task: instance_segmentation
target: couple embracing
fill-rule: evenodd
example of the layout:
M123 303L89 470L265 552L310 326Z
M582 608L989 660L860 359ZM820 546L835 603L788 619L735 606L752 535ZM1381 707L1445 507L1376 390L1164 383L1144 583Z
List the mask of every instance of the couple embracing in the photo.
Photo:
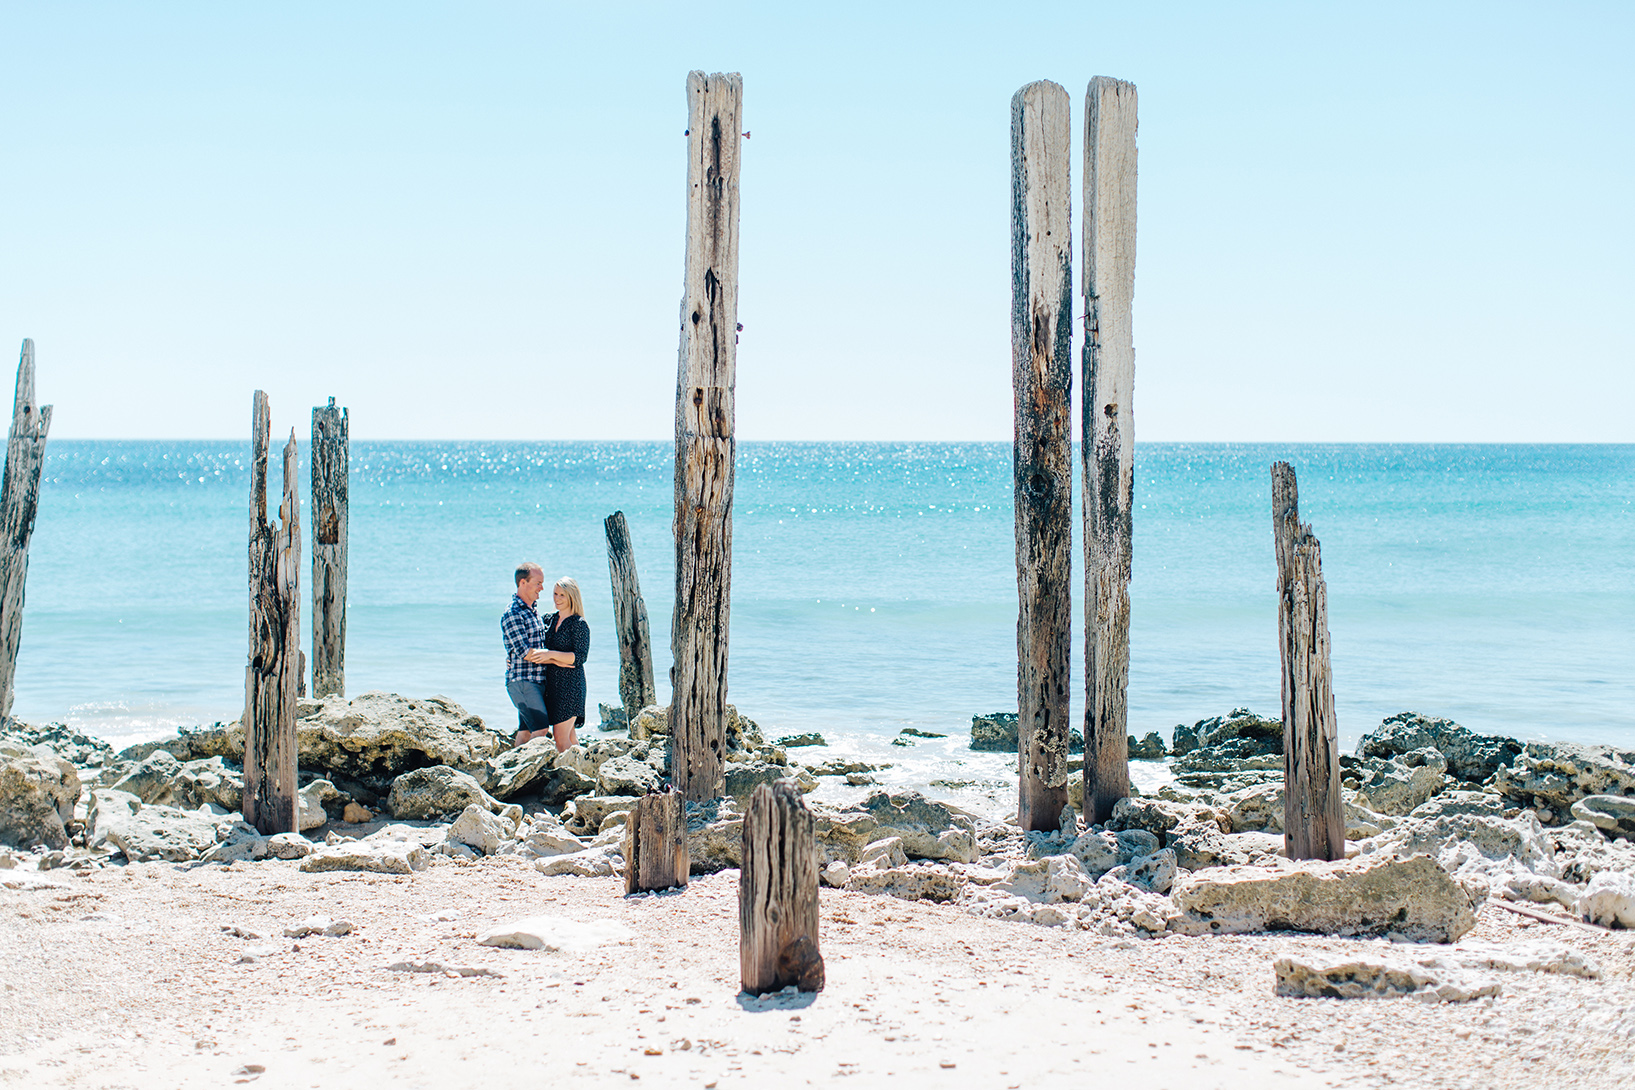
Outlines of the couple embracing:
M579 586L570 576L557 580L552 591L555 611L541 618L534 609L546 581L540 566L529 561L515 568L516 591L500 624L507 655L506 689L520 716L515 745L520 746L535 738L552 738L559 753L577 743L576 728L585 722L586 689L584 663L589 651L590 637Z

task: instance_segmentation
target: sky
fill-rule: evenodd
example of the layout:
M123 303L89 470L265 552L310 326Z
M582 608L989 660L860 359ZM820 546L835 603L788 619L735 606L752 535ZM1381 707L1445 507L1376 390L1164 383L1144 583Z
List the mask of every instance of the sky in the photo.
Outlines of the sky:
M247 437L253 390L269 391L275 428L307 434L310 407L336 396L357 438L664 439L671 436L683 250L687 71L741 71L745 83L737 419L740 439L1003 440L1010 438L1009 100L1023 83L1052 78L1073 96L1076 219L1085 85L1096 74L1134 81L1140 97L1135 427L1144 441L1635 442L1635 6L1627 3L926 4L196 3L0 3L5 69L0 116L0 347L36 339L39 399L54 404L55 438Z

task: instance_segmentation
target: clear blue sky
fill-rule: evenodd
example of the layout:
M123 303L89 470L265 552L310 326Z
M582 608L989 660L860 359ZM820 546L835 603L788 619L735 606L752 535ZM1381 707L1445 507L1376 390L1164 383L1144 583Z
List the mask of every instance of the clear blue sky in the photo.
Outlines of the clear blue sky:
M746 85L738 419L741 438L1002 439L1009 438L1008 102L1021 83L1048 77L1071 91L1076 121L1089 77L1106 73L1138 84L1141 114L1136 419L1140 439L1635 441L1635 5L1474 3L653 5L526 3L0 3L5 75L0 124L0 347L37 339L42 399L55 403L57 437L247 436L253 388L270 391L276 426L305 429L309 408L332 394L351 407L355 437L662 438L670 436L684 221L684 78L689 69L742 71Z

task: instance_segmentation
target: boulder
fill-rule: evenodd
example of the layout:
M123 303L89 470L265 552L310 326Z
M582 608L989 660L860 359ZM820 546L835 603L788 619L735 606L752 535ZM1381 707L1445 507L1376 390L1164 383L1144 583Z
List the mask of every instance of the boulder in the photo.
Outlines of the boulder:
M269 838L241 819L230 823L224 822L217 826L217 843L203 852L199 857L202 862L227 864L265 859L270 855Z
M325 825L329 821L328 808L332 803L339 807L343 805L344 795L327 779L315 779L298 791L299 800L298 829L303 832Z
M597 790L597 781L594 776L586 776L573 768L558 765L552 768L545 778L540 790L541 801L547 806L560 807L581 796L592 794Z
M447 842L469 846L484 855L492 855L499 851L502 844L511 838L515 832L514 824L497 816L480 804L471 804L466 807L450 826L447 833Z
M570 832L579 835L590 835L600 831L607 816L615 812L628 812L635 806L638 796L631 795L619 796L585 795L575 799L571 811L564 811L563 823Z
M1635 874L1606 871L1597 874L1591 879L1586 890L1578 900L1577 909L1581 917L1590 922L1610 927L1635 928Z
M1461 1002L1500 994L1502 987L1498 979L1449 967L1427 967L1403 957L1394 958L1334 955L1313 952L1279 958L1274 962L1275 992L1279 996L1346 999L1379 998L1409 995L1424 1002Z
M1140 760L1162 760L1166 755L1167 751L1161 736L1156 731L1148 733L1138 740L1134 735L1128 736L1127 752L1129 759Z
M780 780L790 777L790 770L786 767L757 760L745 762L730 762L724 770L724 794L737 800L741 804L745 804L756 788L764 784L770 786Z
M688 833L690 873L696 875L714 873L724 869L742 867L742 815L733 799L725 798L701 803L689 802L685 804Z
M850 868L844 887L857 892L891 896L906 900L924 900L944 903L953 901L958 898L961 888L960 878L947 866L920 862L897 867L881 868L870 863Z
M859 808L876 822L873 839L889 836L902 837L904 851L910 858L974 863L978 855L974 823L971 818L947 805L929 800L917 792L907 791L889 792L873 791Z
M584 850L585 844L572 834L556 819L548 814L536 814L529 826L519 831L518 852L545 858Z
M1511 738L1476 733L1447 719L1420 715L1413 712L1403 712L1385 719L1378 729L1362 737L1356 752L1359 758L1393 758L1427 747L1437 749L1445 759L1448 775L1465 783L1480 784L1492 777L1499 768L1510 764L1523 750L1522 743Z
M633 741L669 735L668 706L649 705L639 711L629 723L628 734Z
M153 752L113 784L114 788L134 795L145 805L161 804L168 805L174 801L174 785L181 772L181 762L169 751L161 749Z
M288 860L304 858L317 848L311 841L297 833L286 832L277 834L267 838L268 852L274 858Z
M547 876L571 875L586 877L602 877L617 873L622 866L622 857L612 846L590 847L579 852L540 859L533 865L541 874Z
M786 736L777 739L775 744L786 749L790 748L816 746L824 746L828 744L820 733L811 732L801 734Z
M1018 717L1016 713L999 712L988 715L972 716L970 749L979 751L1018 752L1019 742Z
M629 718L623 706L598 703L599 721L599 729L603 731L628 731Z
M1386 758L1365 757L1347 771L1358 780L1357 788L1369 809L1382 814L1393 815L1407 814L1424 803L1444 787L1447 762L1441 752L1433 747L1422 747L1397 757Z
M405 773L392 782L386 807L398 820L435 820L455 816L474 803L492 811L500 809L501 805L483 790L480 783L469 774L447 766L434 766Z
M83 734L61 723L34 726L7 719L0 723L0 743L9 743L27 750L42 744L48 746L57 756L80 769L94 768L113 762L116 756L113 749L105 740Z
M1009 866L1005 877L993 886L1012 896L1024 898L1035 903L1078 902L1093 885L1093 878L1074 855L1058 855L1039 859L1013 863Z
M1561 875L1552 844L1533 814L1525 812L1512 820L1480 814L1456 814L1426 819L1410 818L1392 829L1361 843L1362 858L1423 853L1435 859L1442 869L1482 893L1504 882L1508 876L1521 872L1555 878Z
M236 812L242 809L243 776L241 767L220 756L185 762L180 765L171 781L170 804L185 809L194 809L204 805L213 805L229 812Z
M85 840L88 847L97 848L106 843L108 832L115 823L136 815L142 808L141 800L131 793L111 788L93 788L89 793L85 833Z
M412 841L392 838L372 839L355 841L342 840L317 848L301 860L300 869L305 872L350 871L401 874L408 874L425 869L429 862L429 856L424 846Z
M1124 880L1135 887L1159 894L1168 893L1174 883L1178 869L1176 851L1167 848L1135 860L1129 864Z
M640 796L658 789L662 781L659 773L648 764L628 754L604 761L598 770L597 787L600 794L616 796Z
M107 843L132 862L159 860L174 862L192 861L213 848L218 842L218 825L222 824L222 816L202 810L186 811L165 805L145 806L136 814L111 824L107 831Z
M507 750L489 761L483 783L484 789L497 799L506 800L543 789L554 766L557 755L554 743L547 738L531 740L523 746Z
M808 771L815 776L848 776L856 774L866 774L893 767L890 763L876 763L840 758L831 758L819 764L807 766Z
M1408 816L1413 819L1427 819L1465 814L1474 814L1497 818L1503 817L1506 807L1504 800L1499 796L1486 791L1464 790L1443 791L1410 812Z
M1215 759L1282 755L1282 720L1260 717L1242 707L1224 715L1201 720L1190 728L1178 725L1174 733L1172 752L1178 756L1191 754L1199 750L1213 750Z
M871 863L883 868L907 866L908 860L902 846L902 838L893 836L880 839L867 845L860 854L859 863Z
M1635 752L1604 745L1530 742L1509 767L1499 769L1494 778L1494 787L1500 794L1522 806L1548 810L1561 815L1567 815L1575 802L1593 795L1635 796Z
M1174 801L1153 797L1127 797L1117 801L1105 826L1108 831L1143 829L1162 839L1164 835L1182 825L1209 824L1222 830L1223 822L1218 810L1201 804Z
M1613 795L1589 795L1571 804L1571 814L1575 819L1587 821L1603 831L1608 838L1623 838L1635 840L1635 798Z
M1405 859L1387 854L1344 861L1287 863L1275 869L1260 867L1213 868L1181 877L1171 890L1171 898L1182 913L1175 928L1190 934L1237 933L1288 930L1344 935L1400 935L1413 941L1454 942L1475 925L1475 910L1470 895L1432 857L1420 855Z
M8 742L0 742L0 844L26 848L42 845L55 851L68 847L67 823L73 819L81 788L77 769L44 743L26 747Z

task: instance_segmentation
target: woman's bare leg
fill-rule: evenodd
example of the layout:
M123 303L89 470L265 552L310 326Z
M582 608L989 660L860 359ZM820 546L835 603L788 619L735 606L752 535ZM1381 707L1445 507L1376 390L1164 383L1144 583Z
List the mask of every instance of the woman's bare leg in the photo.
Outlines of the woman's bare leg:
M553 729L556 748L559 753L563 752L577 744L576 719L571 718L555 725Z

